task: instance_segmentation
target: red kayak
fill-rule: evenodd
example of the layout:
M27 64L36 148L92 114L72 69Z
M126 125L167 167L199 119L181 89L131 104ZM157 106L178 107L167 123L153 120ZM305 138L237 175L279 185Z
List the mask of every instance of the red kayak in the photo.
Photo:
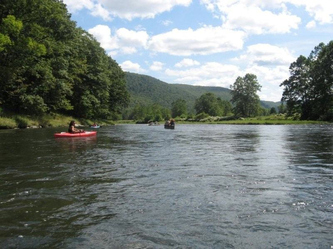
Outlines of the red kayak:
M56 133L55 132L54 137L58 138L61 137L85 137L96 136L97 132L98 131L84 131L86 132L74 133L64 132Z

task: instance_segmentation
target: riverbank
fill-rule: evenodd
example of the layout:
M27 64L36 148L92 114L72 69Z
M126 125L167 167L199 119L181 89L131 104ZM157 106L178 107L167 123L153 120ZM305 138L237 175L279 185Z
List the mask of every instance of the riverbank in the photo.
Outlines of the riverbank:
M29 128L62 127L67 127L71 120L75 120L78 126L89 126L93 124L93 123L97 123L102 126L112 125L119 124L134 124L138 122L134 120L120 120L116 121L110 120L100 120L80 119L69 116L62 115L58 114L51 114L40 117L36 117L21 115L8 115L5 117L0 117L0 129L14 129L18 128L22 129ZM205 119L199 120L194 120L176 119L176 124L228 124L251 125L295 125L318 124L329 124L329 122L320 121L302 120L296 120L292 119L279 115L273 115L271 116L263 116L251 118L227 119L223 119L214 117L210 117Z
M247 125L296 125L319 124L330 124L330 122L321 121L305 120L301 120L289 118L283 115L272 115L270 116L261 116L249 118L239 118L237 119L233 118L229 118L209 117L201 120L197 120L175 119L177 124L224 124ZM138 122L134 120L120 120L114 122L117 124L134 124Z
M7 115L4 117L0 117L0 129L14 129L18 128L22 129L29 128L35 128L58 127L67 127L71 120L75 120L78 126L88 126L94 123L98 123L98 124L103 126L110 125L114 125L114 122L110 120L100 120L80 119L69 116L62 115L58 114L51 114L40 117L36 117L23 115Z

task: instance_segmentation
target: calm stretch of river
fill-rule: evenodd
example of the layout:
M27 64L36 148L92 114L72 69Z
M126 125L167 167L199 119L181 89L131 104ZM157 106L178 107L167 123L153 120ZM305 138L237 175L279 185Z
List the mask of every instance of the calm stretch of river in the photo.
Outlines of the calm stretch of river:
M162 126L132 125L118 125L99 129L97 138L54 138L52 134L60 129L0 130L0 248L178 248L333 248L333 125L282 126L192 125L177 125L175 130L166 130Z

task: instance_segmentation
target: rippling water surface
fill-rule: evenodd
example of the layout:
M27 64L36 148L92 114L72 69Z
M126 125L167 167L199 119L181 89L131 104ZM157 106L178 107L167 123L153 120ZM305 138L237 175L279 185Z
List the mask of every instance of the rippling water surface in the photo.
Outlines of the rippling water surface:
M0 130L0 248L303 248L333 248L333 126L254 126L214 125L177 125L176 130L166 130L161 126L131 125L120 125L100 128L96 138L53 138L54 129L18 130Z

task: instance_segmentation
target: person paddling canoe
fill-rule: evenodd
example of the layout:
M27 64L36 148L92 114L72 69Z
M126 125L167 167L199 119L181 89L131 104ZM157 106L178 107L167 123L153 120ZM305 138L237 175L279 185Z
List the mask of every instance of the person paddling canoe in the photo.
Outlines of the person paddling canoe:
M68 132L71 133L81 133L86 131L79 129L75 128L75 121L71 121L69 125Z

